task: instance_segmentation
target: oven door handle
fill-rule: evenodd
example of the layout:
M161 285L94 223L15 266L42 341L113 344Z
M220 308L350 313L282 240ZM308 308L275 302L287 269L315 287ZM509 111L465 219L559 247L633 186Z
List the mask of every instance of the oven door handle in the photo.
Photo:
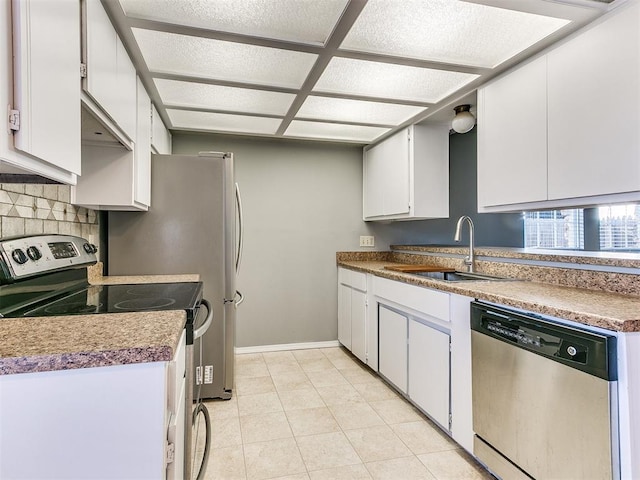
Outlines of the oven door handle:
M205 299L201 299L201 305L204 305L207 310L207 316L204 322L201 326L194 330L193 338L196 339L204 335L209 328L212 323L214 315L214 311L210 303Z

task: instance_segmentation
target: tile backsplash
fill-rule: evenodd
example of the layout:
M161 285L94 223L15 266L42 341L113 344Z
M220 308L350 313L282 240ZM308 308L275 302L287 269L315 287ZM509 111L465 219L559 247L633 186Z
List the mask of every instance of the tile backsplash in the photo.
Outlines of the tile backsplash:
M55 233L77 235L85 238L99 247L100 233L99 217L96 211L82 207L75 206L70 203L70 186L66 185L34 184L0 184L0 238L20 235L43 234Z

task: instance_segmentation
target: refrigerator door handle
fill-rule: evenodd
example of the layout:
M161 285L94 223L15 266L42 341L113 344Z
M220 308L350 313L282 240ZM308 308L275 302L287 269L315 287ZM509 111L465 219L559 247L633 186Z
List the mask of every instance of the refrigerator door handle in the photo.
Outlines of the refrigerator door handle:
M241 197L238 183L235 183L235 193L237 206L238 218L238 242L236 252L236 274L238 273L242 259L243 247L244 226L243 217L243 212L242 201Z
M201 326L194 330L193 338L196 339L204 335L209 328L212 323L214 315L214 311L210 304L206 299L201 299L201 305L204 305L207 310L207 316L204 322Z
M239 296L238 302L237 300L234 305L236 309L244 300L244 297L242 293L241 292L237 290L236 292L236 296Z

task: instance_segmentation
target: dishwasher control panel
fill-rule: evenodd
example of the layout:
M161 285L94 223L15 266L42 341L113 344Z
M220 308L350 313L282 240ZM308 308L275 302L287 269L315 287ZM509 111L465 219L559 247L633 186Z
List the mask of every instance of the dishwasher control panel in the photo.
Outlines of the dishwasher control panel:
M536 349L547 354L556 356L584 364L587 362L588 351L588 347L579 343L573 339L564 338L540 331L533 331L520 325L515 325L505 324L499 321L486 319L484 326L487 330L504 339L532 349Z
M615 357L616 347L616 339L614 335L611 336L583 330L570 326L561 324L534 314L529 315L478 302L471 302L471 327L473 331L481 333L526 350L609 380L617 378Z

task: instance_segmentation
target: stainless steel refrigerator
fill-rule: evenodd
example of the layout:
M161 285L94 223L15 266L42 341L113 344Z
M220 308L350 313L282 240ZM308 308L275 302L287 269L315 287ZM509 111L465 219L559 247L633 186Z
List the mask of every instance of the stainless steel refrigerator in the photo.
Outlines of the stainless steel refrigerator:
M212 325L202 338L202 342L194 344L195 378L190 380L200 398L231 398L233 385L236 307L243 300L236 288L236 277L242 250L242 216L238 187L234 180L233 155L229 153L203 152L196 156L176 155L152 155L151 207L148 212L109 212L107 229L108 245L108 275L179 274L197 273L204 284L204 297L213 305L214 317Z

